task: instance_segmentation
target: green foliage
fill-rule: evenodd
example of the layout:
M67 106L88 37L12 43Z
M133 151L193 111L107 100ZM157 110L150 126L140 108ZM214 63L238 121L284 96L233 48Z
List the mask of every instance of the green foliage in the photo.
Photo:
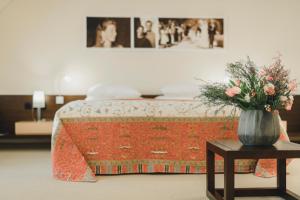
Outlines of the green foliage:
M201 93L199 97L204 103L210 106L215 106L219 107L218 111L226 106L234 106L244 110L265 110L270 112L276 110L282 109L292 105L293 101L292 92L296 89L290 87L291 81L289 80L288 73L284 68L279 57L275 61L275 62L268 67L258 68L250 58L248 57L246 61L240 61L228 64L226 70L229 75L230 79L229 83L213 83L202 85L201 89Z

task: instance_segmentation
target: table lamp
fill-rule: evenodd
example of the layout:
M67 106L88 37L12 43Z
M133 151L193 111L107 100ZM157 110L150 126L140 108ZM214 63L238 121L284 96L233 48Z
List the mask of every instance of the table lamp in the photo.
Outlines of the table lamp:
M37 108L37 121L40 121L41 119L41 108L44 108L45 106L45 95L43 91L34 91L33 98L33 106L31 107L36 108Z

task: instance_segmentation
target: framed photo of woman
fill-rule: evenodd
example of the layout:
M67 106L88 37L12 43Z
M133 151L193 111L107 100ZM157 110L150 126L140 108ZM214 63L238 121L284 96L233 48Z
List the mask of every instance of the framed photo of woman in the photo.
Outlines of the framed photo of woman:
M89 48L130 48L131 40L131 21L130 17L120 18L122 17L87 17L87 41L86 46Z

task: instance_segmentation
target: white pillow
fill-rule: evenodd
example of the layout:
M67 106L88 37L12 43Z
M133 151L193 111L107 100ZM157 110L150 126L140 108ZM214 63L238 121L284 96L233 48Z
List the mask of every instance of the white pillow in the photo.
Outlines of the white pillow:
M180 97L193 97L198 96L200 92L199 87L197 84L191 84L187 83L185 84L177 84L167 85L163 87L160 89L162 94L165 96L166 96L173 97L171 96Z
M133 99L140 98L141 94L136 90L128 86L122 85L107 85L97 84L89 89L87 93L87 97L86 100L90 101L94 100L109 99Z

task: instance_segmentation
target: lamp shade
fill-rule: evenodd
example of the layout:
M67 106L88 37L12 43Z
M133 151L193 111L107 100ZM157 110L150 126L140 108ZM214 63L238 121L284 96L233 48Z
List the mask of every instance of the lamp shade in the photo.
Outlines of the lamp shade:
M33 108L44 108L45 106L45 95L43 91L35 91L33 95Z

